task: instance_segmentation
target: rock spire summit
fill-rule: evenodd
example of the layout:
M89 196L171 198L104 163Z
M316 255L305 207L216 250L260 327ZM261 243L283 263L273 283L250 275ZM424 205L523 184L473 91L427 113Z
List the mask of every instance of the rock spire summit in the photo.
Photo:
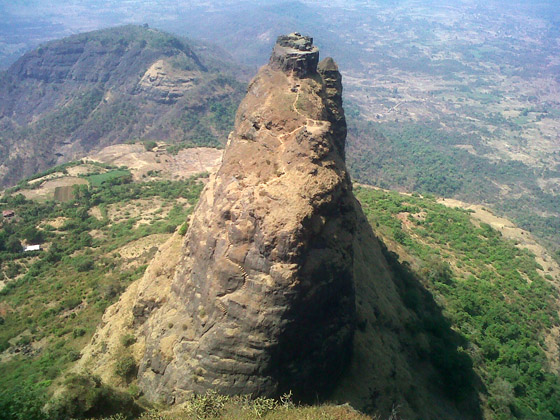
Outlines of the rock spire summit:
M247 94L238 109L234 130L230 135L221 166L202 194L185 240L182 259L177 268L167 300L145 322L146 352L139 365L139 382L150 399L165 395L172 401L181 401L191 392L202 393L209 389L228 394L277 395L292 390L297 398L312 399L332 389L350 358L355 321L355 303L352 242L355 229L356 217L351 185L342 154L346 131L340 96L340 76L330 61L325 64L325 79L317 72L319 53L311 38L295 34L279 37L268 66L263 67L249 85ZM135 312L146 313L143 307Z
M137 383L148 400L173 404L210 390L229 395L278 396L292 390L295 399L309 402L325 396L389 416L397 403L407 418L437 418L480 419L479 415L447 398L437 387L445 383L438 374L435 363L431 363L429 336L416 327L440 312L428 310L427 296L406 270L382 248L353 194L344 159L346 126L342 104L342 79L335 62L328 58L318 63L318 51L310 38L295 34L279 38L269 64L261 68L248 87L246 96L241 103L218 171L210 177L194 212L185 238L176 233L160 250L141 279L131 285L116 304L109 308L77 367L100 375L104 382L122 384L122 378L115 376L116 361L129 351L137 365ZM125 349L120 338L132 333L136 342ZM434 349L439 360L442 347L436 342ZM420 319L417 311L427 311Z
M301 78L306 77L307 75L316 73L319 60L319 49L313 45L313 38L295 32L288 35L279 36L273 49L272 55L270 59L270 66L288 73L293 71L295 75Z

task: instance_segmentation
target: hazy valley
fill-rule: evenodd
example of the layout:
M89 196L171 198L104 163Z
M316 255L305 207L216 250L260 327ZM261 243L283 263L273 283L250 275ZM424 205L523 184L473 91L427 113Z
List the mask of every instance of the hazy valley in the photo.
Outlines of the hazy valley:
M469 1L420 3L406 0L377 2L331 2L327 5L309 1L274 2L259 4L249 1L195 2L139 2L134 9L129 5L108 1L69 6L64 0L52 8L35 1L16 6L4 5L4 11L10 18L3 28L4 63L14 62L16 51L32 47L45 40L99 27L100 20L110 25L134 22L217 43L239 61L253 67L265 62L277 34L296 30L313 34L324 53L337 58L345 78L345 102L349 123L349 162L353 175L362 182L405 191L423 191L488 205L537 235L551 247L558 249L559 128L558 77L558 8L551 2L512 3Z
M10 19L0 29L0 61L6 69L0 76L0 177L4 188L0 208L4 213L0 235L0 419L119 418L117 413L144 419L364 418L367 414L384 418L560 418L560 240L560 187L559 10L551 3L445 2L298 2L138 3L136 10L117 2L48 7L33 0L21 6L0 5ZM315 62L314 48L303 37L277 44L269 64L246 86L257 65L265 64L277 35L295 29L314 36L323 58L331 54L337 60ZM119 27L48 41L69 33L129 22L150 24ZM245 393L260 397L255 400L222 396ZM314 398L328 405L297 406ZM29 245L40 245L40 250L22 252ZM193 37L182 39L158 29Z

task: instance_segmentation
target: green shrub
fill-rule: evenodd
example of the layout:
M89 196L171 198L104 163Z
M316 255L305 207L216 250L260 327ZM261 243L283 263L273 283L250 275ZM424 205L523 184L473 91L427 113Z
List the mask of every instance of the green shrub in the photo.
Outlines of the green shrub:
M116 362L114 371L116 375L126 380L128 380L136 374L137 368L135 359L132 356L128 355L121 358Z
M148 141L144 142L145 151L151 151L155 148L157 147L157 143L154 141Z
M185 414L194 419L205 419L211 417L217 417L223 412L226 403L230 399L227 396L221 395L214 391L208 391L202 395L196 395L190 398L185 405Z
M76 338L84 336L86 334L86 330L84 328L80 327L75 327L73 331L73 338Z
M45 395L43 384L19 384L8 391L0 392L0 419L5 420L52 420L41 410L46 401Z
M188 222L184 222L179 229L178 233L180 234L178 235L184 236L186 233L188 229Z
M132 334L126 334L121 337L121 343L124 347L128 347L136 342L136 337Z
M113 415L119 412L134 413L138 413L138 408L134 403L132 397L126 393L120 392L113 389L102 383L99 378L88 374L70 374L64 381L61 394L50 401L45 408L45 412L49 418L60 420L75 419Z
M94 267L94 261L92 257L90 256L79 256L74 258L73 263L73 264L78 272L86 272L91 271Z
M81 358L81 354L79 351L75 350L71 349L73 350L69 350L66 357L69 362L73 362L78 360Z
M23 271L23 267L19 264L14 262L10 262L7 266L5 272L6 276L11 279L15 278L15 277Z
M259 397L252 401L251 406L252 410L256 417L261 418L265 416L270 412L276 410L278 407L278 402L274 399L262 397Z
M82 303L82 301L81 297L77 296L69 296L62 301L60 305L60 309L63 310L69 310L73 309L78 306Z
M23 248L20 241L14 236L10 236L10 237L7 241L5 247L8 252L17 253L22 252Z
M39 230L34 226L29 226L21 232L21 236L25 239L26 239L28 243L36 244L40 244L44 242L45 237L44 232Z

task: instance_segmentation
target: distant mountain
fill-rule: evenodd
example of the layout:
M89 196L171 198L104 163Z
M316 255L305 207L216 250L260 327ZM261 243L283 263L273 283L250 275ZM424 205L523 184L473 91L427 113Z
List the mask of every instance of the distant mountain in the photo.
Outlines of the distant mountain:
M232 124L235 110L243 92L246 76L226 53L213 46L180 38L143 26L130 25L81 34L47 43L26 54L0 75L0 185L8 185L47 167L81 156L95 148L133 140L164 140L182 145L217 145L224 144Z

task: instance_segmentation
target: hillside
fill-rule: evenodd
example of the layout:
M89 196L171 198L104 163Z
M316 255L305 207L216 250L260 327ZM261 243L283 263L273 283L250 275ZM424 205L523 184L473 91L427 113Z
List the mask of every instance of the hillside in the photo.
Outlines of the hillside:
M0 419L50 419L41 410L57 382L62 380L66 370L81 357L84 345L92 336L106 307L117 299L129 284L143 273L153 256L173 250L177 256L184 228L173 234L191 211L207 175L189 176L201 168L216 171L216 157L221 158L222 151L214 149L185 149L176 155L158 151L161 167L153 161L156 151L146 151L143 146L121 145L107 147L86 160L74 162L51 169L6 192L1 201L0 208L14 210L14 217L3 221L0 242L1 275L0 292L0 365L2 380L0 386ZM280 403L270 399L260 399L254 402L242 399L227 399L218 395L208 394L178 410L157 414L162 418L190 418L194 417L250 419L267 418L322 419L326 417L345 419L368 419L347 406L298 407L287 397ZM75 415L101 398L107 406L107 388L99 387L90 379L69 375L66 380L71 380L79 394L73 402ZM141 396L137 388L129 386L125 394L114 393L113 401L122 412ZM62 202L55 199L55 190L61 186L77 193L76 199ZM21 253L18 247L29 243L41 243L41 252ZM133 344L133 337L115 333L114 338L125 347ZM112 166L109 162L120 164L120 159L126 159L131 166ZM126 364L122 364L119 375L126 375ZM146 162L154 164L148 174L145 169ZM180 161L182 172L174 167ZM148 413L141 418L154 418ZM88 387L87 391L80 384Z
M316 35L325 53L337 57L345 78L345 103L350 130L348 155L351 174L361 182L403 191L440 194L488 206L538 236L541 242L560 252L559 171L558 133L560 129L559 74L559 9L556 0L503 2L477 0L453 3L437 0L428 3L409 0L373 2L358 0L319 2L308 0L262 2L252 1L229 1L171 4L135 2L134 6L113 0L81 2L79 6L68 0L46 5L37 0L30 0L23 5L19 3L0 5L6 19L0 51L0 64L13 61L18 52L35 46L41 41L103 25L115 25L134 20L139 23L148 22L173 33L211 40L222 46L243 63L254 65L265 60L277 34L295 29Z
M32 175L53 165L81 157L91 150L109 145L137 139L144 141L164 139L181 147L207 145L216 147L225 143L244 84L237 81L245 77L242 68L233 64L226 53L210 45L178 38L150 28L137 26L125 26L76 35L47 43L26 54L0 75L0 185L12 185L24 177Z
M253 65L265 60L277 33L296 29L317 35L324 51L336 57L342 65L345 82L345 102L350 130L348 154L351 174L361 182L402 191L439 194L488 206L536 235L542 243L560 253L558 132L560 127L558 63L558 6L553 0L530 2L469 1L450 5L444 1L431 1L429 5L408 0L397 2L375 2L352 1L321 3L308 0L265 3L246 1L200 3L195 6L142 3L122 3L112 0L74 4L67 0L47 5L34 0L27 3L0 6L7 17L0 50L0 62L13 62L16 53L35 46L41 41L103 25L114 25L125 22L148 22L173 33L211 40L222 46L239 61Z
M104 309L117 299L130 282L141 276L154 254L185 221L202 188L205 177L185 178L173 181L151 177L138 182L132 182L131 172L126 168L92 162L86 163L75 162L51 171L47 180L39 180L35 186L4 195L0 208L14 210L14 217L3 221L1 234L2 286L0 293L0 337L2 381L0 387L0 418L16 410L16 418L41 418L38 410L44 402L50 385L70 363L80 358L80 352L99 322ZM74 198L69 201L52 200L52 181L74 185ZM21 245L41 243L41 251L21 253ZM24 196L32 192L36 200L26 200Z
M469 355L485 390L482 394L487 418L527 418L554 419L560 414L560 382L558 334L560 330L560 321L558 317L560 277L557 264L546 254L547 269L538 263L533 253L520 244L520 240L507 238L512 234L504 230L503 219L499 219L484 210L467 210L454 206L460 203L453 201L447 205L432 198L380 190L369 187L358 187L356 193L372 226L387 245L387 252L408 267L410 275L420 279L442 308L453 329L463 337L462 349ZM417 305L418 296L412 293L407 296L411 305Z
M186 148L194 143L172 144L145 140L108 146L84 158L40 172L5 191L0 203L3 214L0 236L0 371L0 418L50 419L104 417L120 412L135 418L364 418L347 406L293 406L288 394L297 402L347 403L374 416L426 419L533 418L552 419L560 417L560 327L559 308L560 266L530 235L484 208L428 195L402 194L351 184L345 162L346 123L342 106L342 82L336 63L330 57L321 61L311 38L296 33L279 37L268 66L264 66L249 85L224 152L209 148ZM432 170L409 176L434 188L446 188L451 179ZM411 152L410 167L417 157L430 155L421 146ZM488 168L464 159L461 163L483 172ZM22 251L24 246L41 244L40 249ZM380 131L381 140L399 134ZM443 139L437 151L446 153ZM418 132L411 128L408 140Z
M1 251L3 280L7 285L0 293L2 383L0 387L0 404L4 412L17 411L16 419L44 419L38 411L52 390L51 386L80 355L101 320L104 309L118 298L130 282L140 277L157 250L176 246L178 237L162 247L189 212L201 189L197 180L164 181L171 173L162 171L154 177L142 177L139 165L127 169L91 163L69 165L50 174L51 181L80 178L90 183L102 177L110 181L93 188L90 195L68 203L44 201L50 186L48 178L3 198L0 209L15 209L16 220L4 225ZM557 377L559 366L557 303L556 287L559 282L557 267L540 267L552 261L546 254L537 262L534 255L507 237L512 225L483 213L482 209L468 211L438 204L435 199L356 187L356 193L375 232L388 245L385 253L394 267L398 267L397 258L402 262L400 292L410 308L415 308L421 322L409 325L409 351L425 352L426 334L434 339L434 315L421 314L426 307L423 287L430 292L445 315L439 322L448 323L463 336L461 347L470 357L483 386L480 391L488 418L523 418L535 415L545 419L557 412L552 404L559 389ZM43 242L43 253L13 254L6 246L12 236L24 244L29 238ZM335 393L335 398L343 402L353 390L349 389ZM457 370L450 360L443 358L441 368ZM370 329L367 323L356 332L367 337ZM156 153L145 151L138 155L141 162ZM516 231L517 241L522 244L528 234ZM25 201L18 193L36 197L39 201ZM128 389L134 398L140 398L132 384ZM130 171L137 181L131 183L125 172ZM207 159L207 167L212 167L212 159ZM161 160L174 156L162 154ZM114 340L126 340L122 334ZM432 358L442 357L434 352ZM101 153L108 155L110 148Z

